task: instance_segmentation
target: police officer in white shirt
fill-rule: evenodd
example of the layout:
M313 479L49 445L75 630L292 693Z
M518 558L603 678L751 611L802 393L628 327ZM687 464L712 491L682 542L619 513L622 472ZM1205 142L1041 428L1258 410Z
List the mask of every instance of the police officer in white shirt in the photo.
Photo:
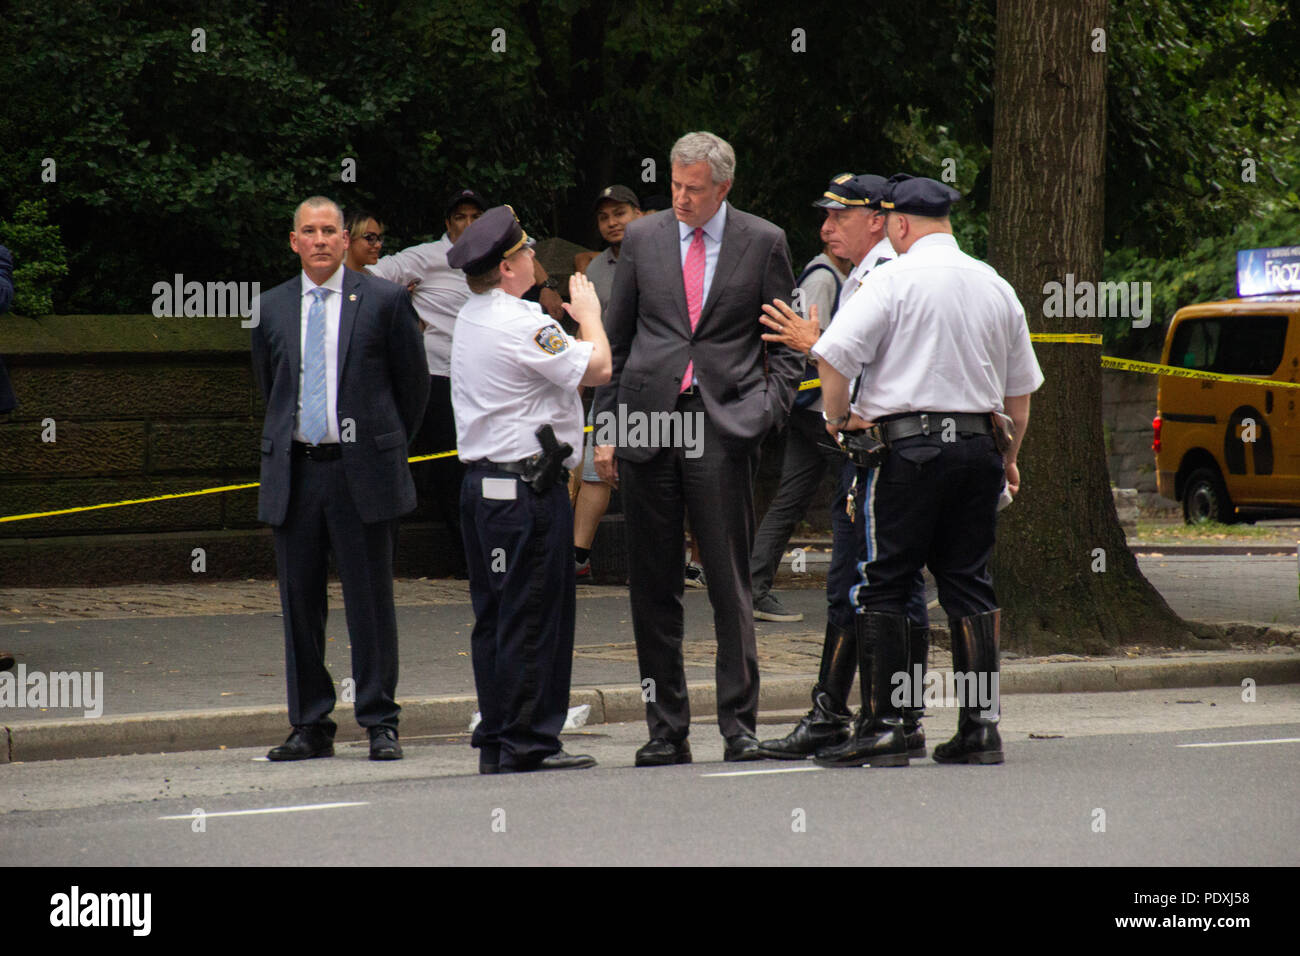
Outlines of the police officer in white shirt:
M838 482L831 506L832 553L826 579L827 621L818 679L812 690L813 707L786 737L760 741L760 754L773 759L804 759L821 749L843 743L851 735L853 718L848 703L858 664L852 591L859 578L858 568L867 559L866 544L871 534L868 513L856 507L854 487L858 469L838 448L834 448ZM897 257L885 233L885 213L880 207L887 181L884 176L842 174L833 178L816 204L828 211L821 235L831 250L855 263L849 277L841 286L838 306L849 300L871 270ZM764 306L763 324L775 331L763 336L807 355L822 331L833 322L838 309L822 305L806 320L781 302ZM924 581L919 569L913 580L906 605L911 658L925 668L928 652L929 623ZM791 448L796 423L806 435L810 426L795 401L781 487L756 537L755 554L787 488ZM908 706L902 715L911 758L926 756L922 708ZM827 442L819 391L813 405L816 431ZM759 583L772 578L752 567L756 596ZM782 538L771 561L776 562L787 540ZM809 377L816 378L819 372L813 362Z
M578 323L582 341L575 341L536 304L519 298L533 285L533 245L509 206L498 206L469 226L448 255L449 264L464 271L471 294L457 316L450 366L459 455L466 468L461 494L461 520L476 622L472 636L472 659L481 717L471 743L480 750L480 773L573 769L595 766L593 757L565 753L558 738L568 707L575 620L575 573L572 557L572 516L564 468L574 467L582 457L583 417L578 387L604 384L611 377L611 355L592 284L580 273L571 277L569 315ZM552 428L561 451L543 452L542 426Z
M903 612L911 579L926 564L934 575L951 630L954 672L967 678L956 737L933 750L938 763L1002 763L997 689L999 614L988 566L994 544L997 504L1005 484L1014 495L1020 485L1016 456L1028 421L1030 396L1044 381L1031 345L1025 314L1011 286L986 264L959 251L947 213L960 194L936 180L899 175L891 179L880 205L887 213L887 234L900 258L870 273L812 350L818 360L829 432L861 428L858 507L869 512L872 530L862 581L854 595L864 706L849 741L815 756L823 766L905 766L909 762L901 710L922 691L895 676L910 675L908 621ZM863 382L850 410L849 378L861 369ZM1014 423L1011 431L1002 428L1005 415Z

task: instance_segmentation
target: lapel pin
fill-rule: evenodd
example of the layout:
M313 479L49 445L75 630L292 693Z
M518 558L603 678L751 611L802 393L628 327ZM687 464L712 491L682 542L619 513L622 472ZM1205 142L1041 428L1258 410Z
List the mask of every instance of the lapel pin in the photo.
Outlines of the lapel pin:
M357 298L356 294L350 294L349 297L349 301L355 301L358 299Z

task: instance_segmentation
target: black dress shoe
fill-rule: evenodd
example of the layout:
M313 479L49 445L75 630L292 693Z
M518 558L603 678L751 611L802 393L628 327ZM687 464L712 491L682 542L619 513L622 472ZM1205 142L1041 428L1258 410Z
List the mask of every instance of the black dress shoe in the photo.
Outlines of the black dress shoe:
M688 764L692 762L691 752L688 740L674 742L664 738L654 738L637 750L635 757L635 767L664 766L678 764Z
M289 761L334 756L333 738L324 731L311 727L295 727L284 744L273 748L266 754L269 761Z
M484 775L497 774L499 771L499 762L489 758L487 754L480 752L479 761L479 774Z
M517 766L498 765L497 773L506 773L585 769L596 766L596 759L588 755L569 754L562 749L537 761L531 761L523 765Z
M369 727L370 745L369 760L400 760L403 756L402 748L398 740L397 730L387 727Z
M726 746L724 752L724 760L728 762L762 760L764 755L760 752L758 741L755 736L751 734L743 733L726 738Z

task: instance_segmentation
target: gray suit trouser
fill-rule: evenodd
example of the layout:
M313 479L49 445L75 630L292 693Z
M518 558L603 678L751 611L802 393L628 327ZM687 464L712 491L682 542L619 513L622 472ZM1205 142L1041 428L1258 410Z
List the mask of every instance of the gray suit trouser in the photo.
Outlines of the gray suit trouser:
M717 718L723 736L755 732L759 690L759 676L748 560L754 536L753 485L760 447L756 441L750 453L739 455L725 450L698 397L679 398L677 410L704 415L702 455L687 459L682 448L668 448L642 464L620 459L618 464L629 545L629 574L633 623L643 695L649 695L646 708L650 736L679 742L688 736L690 716L683 659L683 518L686 513L699 546L714 616L716 643Z

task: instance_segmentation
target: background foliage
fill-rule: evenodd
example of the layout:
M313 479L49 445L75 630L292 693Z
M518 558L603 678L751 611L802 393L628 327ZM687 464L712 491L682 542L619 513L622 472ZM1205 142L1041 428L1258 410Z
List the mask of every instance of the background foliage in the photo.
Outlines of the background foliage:
M444 197L465 184L514 205L531 232L596 245L590 197L610 182L624 182L643 195L667 192L667 149L686 130L711 129L733 142L739 159L734 201L786 227L798 266L817 251L817 219L808 204L832 174L845 170L939 175L949 158L965 198L954 218L960 240L976 254L984 254L992 124L993 0L883 0L852 16L841 3L756 4L732 0L530 0L269 0L258 6L172 0L10 0L0 48L0 242L37 212L21 203L43 199L67 254L66 275L51 267L26 309L66 312L147 312L153 283L179 272L196 279L280 281L296 268L286 240L293 203L316 191L371 206L387 219L394 246L441 234ZM1300 242L1297 220L1296 80L1300 62L1300 0L1113 0L1108 41L1107 277L1152 281L1156 299L1154 327L1141 336L1117 325L1106 330L1111 347L1148 349L1176 305L1230 292L1236 247ZM357 183L340 183L342 162L356 159ZM57 161L57 183L41 182L41 161ZM1242 181L1242 159L1255 160L1256 182ZM193 51L195 28L206 30L206 52ZM47 234L40 261L59 262ZM655 160L656 181L642 181L645 159ZM505 30L505 53L491 49L496 29ZM796 52L794 30L805 31L806 52Z

